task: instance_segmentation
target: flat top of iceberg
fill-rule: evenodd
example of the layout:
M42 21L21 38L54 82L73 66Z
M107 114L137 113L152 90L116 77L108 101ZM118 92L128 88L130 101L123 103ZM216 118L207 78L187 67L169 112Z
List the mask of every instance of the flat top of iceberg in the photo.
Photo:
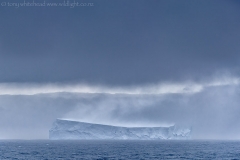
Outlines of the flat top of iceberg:
M97 123L84 122L76 120L69 119L57 118L56 121L61 122L59 121L68 122L77 123L88 124L90 125L91 124L105 126L117 127L126 128L160 128L158 127L165 128L174 127L175 125L175 124L167 126L137 126L137 127L135 126L131 127L120 125L112 125Z

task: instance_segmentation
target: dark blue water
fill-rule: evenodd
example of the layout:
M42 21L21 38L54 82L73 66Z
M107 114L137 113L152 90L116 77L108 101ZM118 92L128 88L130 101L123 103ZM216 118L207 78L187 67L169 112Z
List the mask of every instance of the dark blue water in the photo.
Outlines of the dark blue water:
M78 160L85 159L107 160L116 159L134 159L138 160L143 159L204 159L202 160L211 159L240 159L240 141L55 141L43 140L39 141L31 140L0 140L0 160L7 159L11 160L14 159L29 159L38 160L56 159L61 160L74 159Z

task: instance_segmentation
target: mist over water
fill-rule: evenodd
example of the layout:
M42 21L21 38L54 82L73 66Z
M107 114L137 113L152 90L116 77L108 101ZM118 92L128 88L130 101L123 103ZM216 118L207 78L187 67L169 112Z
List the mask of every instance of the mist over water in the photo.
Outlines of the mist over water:
M124 94L90 93L78 93L68 92L27 95L0 95L0 126L0 139L48 139L48 131L56 118L67 119L93 123L113 125L118 126L137 127L169 126L175 124L185 126L192 126L193 130L192 135L192 139L240 139L239 135L240 129L240 120L239 116L240 110L239 106L240 100L239 98L240 92L238 84L211 86L203 88L200 92L192 93L179 93L157 94Z

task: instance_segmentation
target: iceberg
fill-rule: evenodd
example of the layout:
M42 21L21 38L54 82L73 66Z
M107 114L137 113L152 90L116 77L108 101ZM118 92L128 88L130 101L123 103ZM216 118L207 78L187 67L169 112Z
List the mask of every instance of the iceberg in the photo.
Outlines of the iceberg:
M150 140L173 139L191 139L191 134L192 128L185 128L179 127L175 125L168 127L123 127L106 125L89 123L69 120L58 119L52 124L52 128L49 131L49 139L54 140L96 140L100 139L105 140L103 139L110 140Z

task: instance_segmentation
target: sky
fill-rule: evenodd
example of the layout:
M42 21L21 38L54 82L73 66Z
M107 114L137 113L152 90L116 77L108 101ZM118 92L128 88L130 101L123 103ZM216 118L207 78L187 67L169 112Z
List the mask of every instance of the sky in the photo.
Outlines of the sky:
M193 127L193 139L240 139L240 120L239 116L240 110L239 104L240 100L240 53L240 2L236 0L154 0L150 1L142 0L123 0L119 1L103 0L75 0L80 4L86 4L90 6L69 6L73 4L74 0L36 0L34 2L42 5L45 1L45 6L27 6L32 0L20 0L0 0L0 125L0 139L47 139L49 129L56 118L72 119L87 122L126 126L168 126L176 123ZM52 3L64 3L68 6L46 6Z

